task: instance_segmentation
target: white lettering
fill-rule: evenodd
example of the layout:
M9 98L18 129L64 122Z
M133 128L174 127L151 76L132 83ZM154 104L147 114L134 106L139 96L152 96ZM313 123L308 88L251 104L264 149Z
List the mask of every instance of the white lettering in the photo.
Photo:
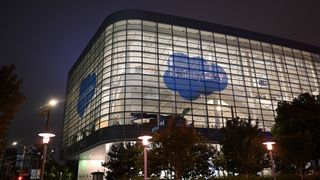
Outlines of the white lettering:
M192 70L184 68L172 68L174 67L170 68L174 71L170 71L169 76L171 77L188 79L193 80L200 81L207 80L205 81L220 82L218 83L222 82L225 77L225 75L220 73L212 72L205 72L198 70Z

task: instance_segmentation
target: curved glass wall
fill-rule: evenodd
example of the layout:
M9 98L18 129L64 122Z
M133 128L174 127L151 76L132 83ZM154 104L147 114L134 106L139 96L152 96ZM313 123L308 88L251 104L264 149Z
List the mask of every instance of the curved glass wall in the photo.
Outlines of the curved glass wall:
M301 93L308 92L315 94L319 93L320 58L317 54L252 40L185 27L133 19L120 21L108 26L92 46L86 55L82 57L69 77L67 92L63 136L64 148L80 140L94 131L111 126L139 123L150 123L145 119L133 120L133 114L146 113L158 116L175 113L180 113L186 108L192 108L186 117L189 123L193 123L195 127L208 128L220 128L225 125L225 121L233 116L244 118L258 119L261 127L268 131L273 125L277 103L282 100L290 101ZM156 124L161 122L152 122Z

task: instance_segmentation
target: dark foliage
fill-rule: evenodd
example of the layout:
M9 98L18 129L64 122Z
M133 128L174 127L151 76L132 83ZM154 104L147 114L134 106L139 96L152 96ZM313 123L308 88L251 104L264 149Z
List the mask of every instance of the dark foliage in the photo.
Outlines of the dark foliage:
M182 177L186 178L191 177L195 178L197 177L204 176L209 177L213 175L213 171L211 171L209 167L213 166L211 161L215 152L214 148L207 145L204 139L196 130L193 126L186 124L186 119L181 115L172 115L168 117L165 127L156 132L153 137L153 148L150 152L150 159L156 165L151 167L155 175L159 175L161 170L165 170L174 171L175 179L179 179ZM186 112L182 113L185 114Z
M0 150L3 149L5 143L4 141L6 132L10 123L10 120L14 118L14 116L19 109L20 105L23 101L25 98L22 92L21 91L22 81L23 80L18 78L16 74L14 74L15 66L13 65L5 65L0 68Z
M225 163L225 167L228 172L237 173L241 175L255 175L265 167L265 158L266 150L263 146L264 136L259 128L258 130L257 121L255 125L252 125L251 120L246 121L237 117L231 120L227 120L226 127L222 129L223 135L223 139L221 143L222 147L222 151Z
M275 124L272 130L273 135L277 143L277 154L280 160L280 165L283 167L288 167L296 172L299 172L302 177L306 168L307 163L310 163L310 168L319 173L320 161L320 96L315 96L305 92L291 102L282 101L278 103L277 116L275 120ZM282 170L287 170L286 168Z
M45 168L44 179L49 180L55 180L60 179L60 175L62 180L72 180L73 176L72 172L71 174L71 170L68 166L62 165L55 161L50 161L46 164Z
M110 180L117 179L128 179L132 178L137 177L139 172L141 171L143 167L141 162L139 161L143 152L141 145L137 144L127 143L119 143L111 145L111 150L110 150L108 154L109 160L101 165L107 168L108 168L108 173L107 171L106 179Z

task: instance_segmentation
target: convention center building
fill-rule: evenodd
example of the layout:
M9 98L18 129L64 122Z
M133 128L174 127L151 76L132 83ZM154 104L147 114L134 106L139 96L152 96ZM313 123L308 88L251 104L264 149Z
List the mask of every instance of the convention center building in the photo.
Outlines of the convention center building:
M291 101L301 93L308 92L315 95L319 93L320 61L320 48L314 46L294 41L216 24L179 17L138 10L123 10L108 16L84 50L68 74L68 81L66 93L62 146L63 150L62 154L65 159L79 161L79 168L78 179L84 180L91 179L91 172L104 171L101 165L106 159L106 155L112 143L124 141L136 141L137 137L146 133L151 133L164 123L162 118L170 114L180 114L185 108L191 108L185 117L189 124L193 124L211 143L218 143L220 138L219 129L225 126L227 120L236 117L247 119L258 119L260 128L267 132L271 129L274 123L278 101Z

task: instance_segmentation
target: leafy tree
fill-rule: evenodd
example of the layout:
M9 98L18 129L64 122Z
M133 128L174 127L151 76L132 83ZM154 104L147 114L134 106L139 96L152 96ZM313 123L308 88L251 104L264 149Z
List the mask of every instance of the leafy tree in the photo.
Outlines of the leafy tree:
M69 160L65 162L64 167L67 167L68 169L68 173L69 171L71 175L71 179L73 180L77 178L78 176L78 161L74 160Z
M220 151L216 151L215 155L214 153L213 163L218 171L218 173L222 172L222 173L225 178L225 175L224 170L226 170L227 169L226 162L224 158L224 156L222 152ZM217 176L221 176L221 174L217 174L219 175Z
M308 93L303 93L293 100L292 102L282 101L278 103L277 114L275 121L275 125L273 126L272 133L276 141L278 146L277 153L280 159L283 166L290 167L294 167L300 174L302 179L305 170L306 164L310 161L311 166L314 170L319 172L320 160L320 96L315 96Z
M172 168L169 167L167 163L163 163L166 162L166 158L162 155L162 149L159 147L155 145L151 145L153 146L151 150L148 151L148 175L152 176L153 177L160 177L162 170L166 170L170 172L172 171Z
M67 180L71 180L72 179L72 175L71 171L68 166L66 166L62 165L57 162L53 160L47 163L45 167L44 179L49 180L53 180L60 179L60 177L61 175L61 179Z
M20 104L24 101L25 97L21 91L22 79L19 79L15 73L14 75L15 66L13 65L5 65L0 68L0 149L1 151L4 147L5 143L4 141L6 132L11 119L13 119L15 114L19 110Z
M215 154L216 156L217 151L214 147L204 143L198 143L200 144L195 144L191 150L194 160L194 164L186 170L184 172L183 177L187 178L194 177L192 178L205 177L210 177L214 175L215 167L214 160Z
M181 179L181 177L186 177L210 176L214 173L208 167L213 164L210 161L210 157L212 157L215 151L212 147L206 145L204 140L200 134L196 130L193 126L186 124L186 120L183 116L185 112L181 115L172 115L168 116L164 128L159 129L154 135L152 140L153 142L153 148L150 152L150 156L151 162L157 162L156 166L150 165L152 170L154 174L159 174L161 170L165 170L174 171L175 179Z
M106 179L128 179L136 177L143 167L141 162L139 162L139 160L143 151L141 145L137 144L129 143L116 143L111 146L111 150L108 153L109 158L110 158L108 162L103 163L102 166L108 168Z
M230 172L236 173L247 176L250 175L255 174L263 169L265 165L264 156L266 154L266 150L262 143L263 143L264 139L263 134L259 128L258 130L258 122L254 125L252 125L251 120L246 121L237 117L226 122L226 127L222 128L223 138L221 142L222 147L222 151L224 158L226 170Z

